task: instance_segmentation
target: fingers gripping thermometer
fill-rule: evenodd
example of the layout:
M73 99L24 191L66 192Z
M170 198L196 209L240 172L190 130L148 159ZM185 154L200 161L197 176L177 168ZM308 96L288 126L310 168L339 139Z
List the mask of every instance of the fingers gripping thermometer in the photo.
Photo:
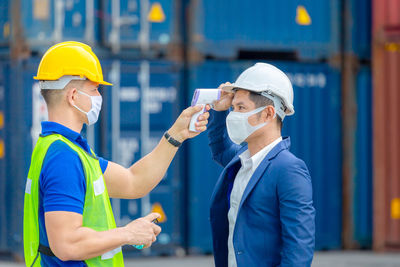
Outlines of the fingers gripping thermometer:
M132 245L133 247L139 250L143 249L144 247L144 245ZM157 224L159 222L158 219L155 219L151 222Z
M193 96L191 106L202 105L202 110L194 114L191 119L189 126L189 130L193 132L197 132L195 128L195 124L197 121L199 116L205 112L206 110L206 104L208 104L212 105L213 102L220 99L221 97L221 90L219 89L196 89Z

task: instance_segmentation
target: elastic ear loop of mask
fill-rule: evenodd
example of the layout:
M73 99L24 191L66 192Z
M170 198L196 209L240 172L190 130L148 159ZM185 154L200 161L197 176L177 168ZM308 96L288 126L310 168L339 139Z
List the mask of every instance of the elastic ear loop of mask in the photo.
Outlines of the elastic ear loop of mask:
M87 115L88 115L88 112L83 111L83 110L74 104L73 106L81 112ZM79 90L77 90L78 92L79 93L87 96L89 97L91 96L87 94L83 92L82 92Z
M284 111L284 106L278 97L270 93L266 92L262 92L261 95L269 99L274 102L275 113L274 118L275 118L277 114L278 114L282 121L283 121L286 115Z

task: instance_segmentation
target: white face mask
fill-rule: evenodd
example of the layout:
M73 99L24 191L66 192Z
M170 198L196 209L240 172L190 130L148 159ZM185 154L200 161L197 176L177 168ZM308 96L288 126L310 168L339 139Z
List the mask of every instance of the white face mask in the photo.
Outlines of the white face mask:
M259 124L255 126L249 125L248 118L252 115L256 114L260 112L266 108L266 107L261 107L249 112L244 113L231 111L226 118L226 122L228 134L230 138L234 143L239 144L243 142L254 132L267 124L267 122Z
M88 125L91 125L97 122L101 108L102 104L102 97L101 95L97 96L92 96L85 93L79 90L78 91L79 93L87 96L90 97L91 101L91 109L87 112L84 111L75 105L73 106L77 109L86 115L88 120Z

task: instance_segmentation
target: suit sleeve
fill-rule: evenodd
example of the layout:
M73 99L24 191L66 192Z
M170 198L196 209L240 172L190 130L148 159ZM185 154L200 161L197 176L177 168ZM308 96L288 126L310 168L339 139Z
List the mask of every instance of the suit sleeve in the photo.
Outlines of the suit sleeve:
M241 146L233 143L230 139L227 133L226 126L226 117L229 111L225 111L217 112L219 111L210 110L210 115L208 127L208 131L209 145L211 149L213 160L215 161L223 167L227 165L237 153L241 147Z
M283 245L281 255L281 267L288 266L311 266L314 251L315 237L315 210L313 206L312 193L312 187L310 175L303 161L297 160L297 162L289 166L291 167L282 168L277 186L279 201L281 228Z

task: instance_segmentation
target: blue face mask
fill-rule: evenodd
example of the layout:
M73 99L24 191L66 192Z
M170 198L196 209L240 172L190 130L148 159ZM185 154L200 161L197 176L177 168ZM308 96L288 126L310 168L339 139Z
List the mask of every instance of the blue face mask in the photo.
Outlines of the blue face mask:
M86 96L90 97L91 101L91 109L87 112L84 111L75 105L73 106L78 110L86 115L88 120L88 125L91 125L97 122L101 108L102 104L102 97L101 95L97 96L92 96L79 90L78 91L79 93Z
M266 108L266 106L264 106L248 112L244 113L231 111L228 115L226 119L227 132L230 138L234 143L239 144L243 142L253 133L260 128L265 126L269 122L262 123L255 126L250 125L248 121L249 117L260 112Z

